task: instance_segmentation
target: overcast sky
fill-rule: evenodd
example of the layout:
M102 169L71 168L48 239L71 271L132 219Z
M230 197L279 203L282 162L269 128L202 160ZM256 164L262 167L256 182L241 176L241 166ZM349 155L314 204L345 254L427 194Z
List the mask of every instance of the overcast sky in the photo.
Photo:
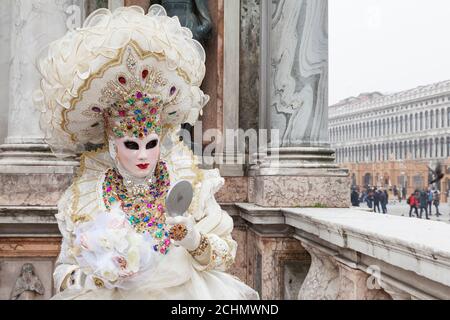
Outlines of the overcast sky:
M345 98L357 95L362 92L379 91L386 93L401 91L423 85L450 79L450 0L329 0L330 79L329 96L329 103L333 104Z

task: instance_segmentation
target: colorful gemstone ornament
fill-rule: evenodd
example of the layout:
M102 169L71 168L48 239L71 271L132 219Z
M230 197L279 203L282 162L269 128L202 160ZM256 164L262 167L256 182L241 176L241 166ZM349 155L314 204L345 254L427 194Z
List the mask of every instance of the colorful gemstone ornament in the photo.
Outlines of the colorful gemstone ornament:
M102 91L102 96L101 101L109 101L110 106L103 112L109 131L118 138L128 137L141 138L145 137L152 133L160 134L162 131L162 125L161 116L165 103L172 103L179 93L177 88L173 85L169 84L167 79L163 78L163 73L155 68L147 67L140 72L136 66L138 61L131 53L127 60L127 66L129 73L122 73L117 76L116 80L109 81L106 86ZM93 112L98 113L97 107Z
M110 211L114 204L120 203L122 210L127 214L129 223L133 226L138 233L149 233L157 243L154 247L153 250L162 254L168 254L171 243L170 238L170 233L165 222L166 218L164 214L165 199L170 185L170 180L166 163L161 161L156 165L155 175L157 178L154 183L149 183L149 187L142 193L138 195L134 195L126 188L123 178L116 169L111 169L107 171L103 185L103 200L106 208Z

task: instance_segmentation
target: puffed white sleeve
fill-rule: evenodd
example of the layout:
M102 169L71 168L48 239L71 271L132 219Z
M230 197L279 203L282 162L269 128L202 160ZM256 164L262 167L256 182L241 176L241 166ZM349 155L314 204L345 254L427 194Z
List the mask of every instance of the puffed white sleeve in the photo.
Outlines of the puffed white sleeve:
M71 204L73 200L73 194L71 188L68 188L58 203L58 212L55 216L57 220L58 226L62 236L61 250L56 262L55 269L53 275L56 291L58 293L64 290L68 285L70 275L80 269L73 255L73 224L71 218Z
M202 255L194 257L194 266L197 270L202 271L214 270L226 271L231 267L234 262L237 248L237 243L233 239L231 234L233 229L233 220L226 211L222 210L220 206L213 195L224 185L224 180L220 176L218 170L204 170L204 177L198 195L198 205L196 217L202 217L197 221L196 228L201 234L207 237L209 245Z

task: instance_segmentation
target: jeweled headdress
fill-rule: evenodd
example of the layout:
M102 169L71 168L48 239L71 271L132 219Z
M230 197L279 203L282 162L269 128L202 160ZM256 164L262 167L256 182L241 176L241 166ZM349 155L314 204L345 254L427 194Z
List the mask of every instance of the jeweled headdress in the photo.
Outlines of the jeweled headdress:
M47 57L40 61L39 67L42 74L41 89L37 91L34 99L42 112L41 126L46 132L47 142L56 150L82 150L87 143L99 144L104 142L105 133L118 137L143 137L154 132L160 134L165 130L176 129L183 123L194 124L209 98L199 89L205 73L205 57L204 50L198 42L192 39L192 34L190 30L181 26L177 18L167 17L163 7L156 5L151 7L147 16L140 7L126 7L117 9L112 13L106 9L100 9L90 15L82 28L70 31L62 38L52 43L49 48Z

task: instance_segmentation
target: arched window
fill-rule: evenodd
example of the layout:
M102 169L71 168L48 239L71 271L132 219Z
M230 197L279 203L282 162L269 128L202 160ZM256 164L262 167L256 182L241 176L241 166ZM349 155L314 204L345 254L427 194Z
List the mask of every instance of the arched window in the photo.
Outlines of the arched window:
M410 114L409 119L409 132L412 132L413 130L413 116L414 115Z
M423 158L427 158L428 156L428 139L427 139L425 140L424 141L424 147Z
M437 138L436 137L435 142L434 157L437 158L440 156L439 147L439 139Z
M422 131L423 129L423 112L420 112L419 121L419 131Z
M440 126L440 121L439 117L440 115L439 110L435 110L435 127L437 130Z
M433 139L430 139L428 143L429 147L429 153L428 157L431 158L433 157L434 151L434 143Z
M447 137L446 146L446 157L450 157L450 137Z
M433 111L430 111L430 125L429 129L434 129L434 115Z
M413 154L414 154L413 158L416 159L418 158L419 154L419 148L420 148L419 144L417 140L414 141L414 145Z
M417 133L419 126L418 122L418 118L419 118L417 113L415 114L415 118L414 131L416 131Z
M407 141L404 141L403 144L404 148L403 146L404 155L403 153L403 158L406 159L408 158L408 145Z
M418 144L419 148L419 154L418 158L421 159L423 158L423 141L421 140L420 139Z
M394 120L394 134L398 134L398 128L399 130L398 121L398 117L395 117Z
M446 119L445 114L445 109L441 109L441 128L442 128L446 127L445 123Z
M409 157L411 158L415 157L413 155L413 142L411 141L409 141Z
M450 107L448 107L447 110L447 127L450 127Z

